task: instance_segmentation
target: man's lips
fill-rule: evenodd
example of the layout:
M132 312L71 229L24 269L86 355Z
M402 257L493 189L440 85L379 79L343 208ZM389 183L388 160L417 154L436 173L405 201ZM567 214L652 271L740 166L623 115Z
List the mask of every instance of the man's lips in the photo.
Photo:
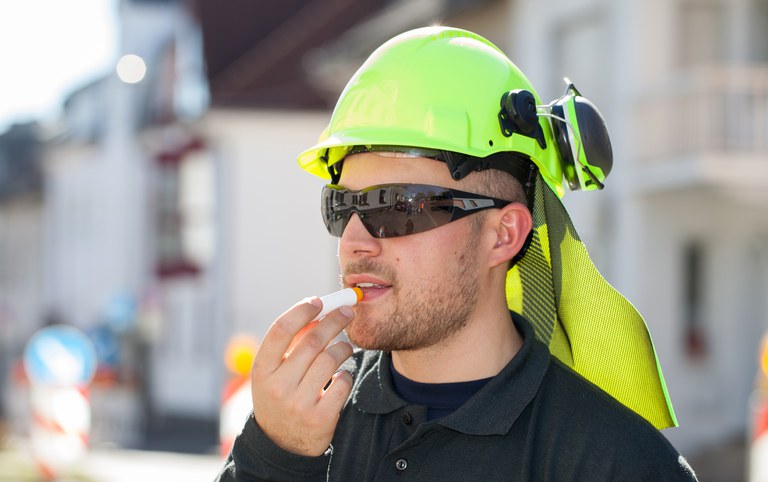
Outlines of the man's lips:
M348 287L358 287L363 291L364 295L362 302L370 301L382 295L392 287L390 283L382 279L370 276L371 275L350 275L345 278L344 285Z

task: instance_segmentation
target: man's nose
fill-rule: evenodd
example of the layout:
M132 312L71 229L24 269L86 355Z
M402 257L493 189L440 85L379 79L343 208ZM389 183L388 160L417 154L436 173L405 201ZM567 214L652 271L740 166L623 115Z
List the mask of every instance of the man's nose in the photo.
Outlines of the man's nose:
M339 254L349 257L364 256L377 256L381 251L381 240L373 237L364 226L357 213L352 213L339 241Z

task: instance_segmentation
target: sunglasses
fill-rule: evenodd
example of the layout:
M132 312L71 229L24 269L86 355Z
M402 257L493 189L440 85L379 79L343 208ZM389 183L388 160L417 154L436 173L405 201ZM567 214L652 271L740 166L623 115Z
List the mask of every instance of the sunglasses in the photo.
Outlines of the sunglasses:
M369 187L359 191L352 191L336 185L326 185L322 191L322 215L328 232L335 237L341 237L353 213L357 213L360 220L368 232L375 238L388 238L420 233L446 224L486 209L504 207L512 202L438 186L414 184L387 184Z

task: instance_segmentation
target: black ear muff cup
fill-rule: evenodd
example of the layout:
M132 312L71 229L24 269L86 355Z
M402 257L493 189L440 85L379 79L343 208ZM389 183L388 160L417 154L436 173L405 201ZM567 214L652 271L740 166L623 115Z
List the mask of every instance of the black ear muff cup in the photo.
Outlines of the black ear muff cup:
M606 124L601 114L589 100L579 95L567 95L552 106L551 112L555 118L552 124L554 136L563 161L563 173L570 190L584 190L603 189L603 182L611 170L613 161L611 144ZM579 156L579 150L583 150L583 155Z

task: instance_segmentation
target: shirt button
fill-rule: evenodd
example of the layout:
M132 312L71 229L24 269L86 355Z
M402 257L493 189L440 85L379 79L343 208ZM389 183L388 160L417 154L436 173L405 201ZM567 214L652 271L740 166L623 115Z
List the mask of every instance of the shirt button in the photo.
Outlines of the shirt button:
M395 464L396 468L398 471L402 471L406 470L408 464L406 459L399 459Z
M402 419L404 424L409 425L412 423L412 417L408 412L404 412L402 416Z

